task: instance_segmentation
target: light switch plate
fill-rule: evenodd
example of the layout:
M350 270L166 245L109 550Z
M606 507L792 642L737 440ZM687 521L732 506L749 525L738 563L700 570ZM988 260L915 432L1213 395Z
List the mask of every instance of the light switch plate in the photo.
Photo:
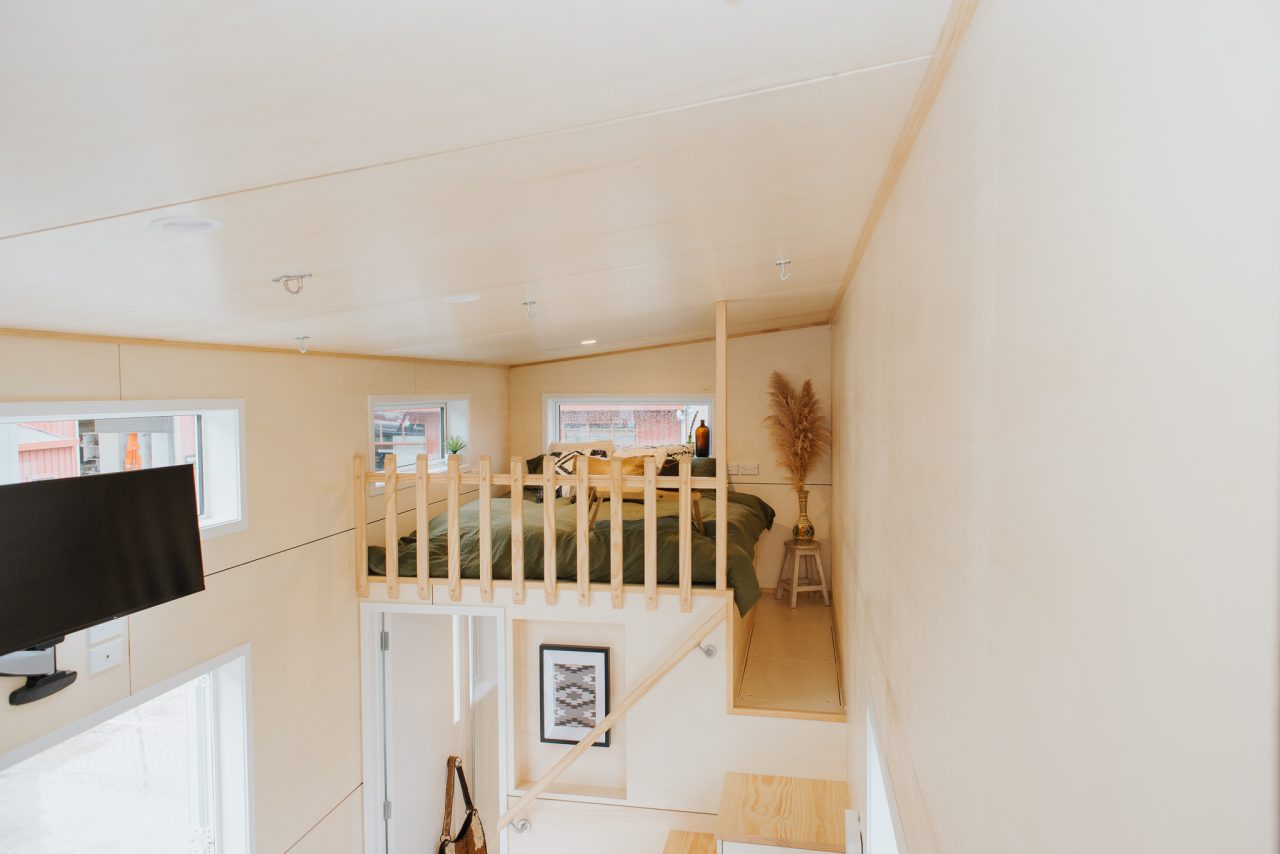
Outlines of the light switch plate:
M104 671L119 665L123 662L124 654L124 647L123 640L119 637L89 648L89 675L96 675Z
M732 476L739 474L739 465L736 463L729 463L727 466L727 474Z
M105 623L93 626L88 629L88 641L91 646L113 638L119 637L124 633L125 623L125 618L118 618Z
M742 475L759 475L760 471L760 467L758 463L744 463L740 465L740 470Z

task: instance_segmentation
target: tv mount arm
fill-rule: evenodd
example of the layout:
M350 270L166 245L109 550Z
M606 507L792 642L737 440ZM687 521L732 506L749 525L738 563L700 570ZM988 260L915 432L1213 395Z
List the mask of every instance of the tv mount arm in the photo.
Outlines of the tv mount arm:
M71 685L77 679L76 671L64 671L57 668L56 645L66 638L60 637L30 648L0 656L0 676L26 676L26 683L9 694L10 705L21 705L45 698Z

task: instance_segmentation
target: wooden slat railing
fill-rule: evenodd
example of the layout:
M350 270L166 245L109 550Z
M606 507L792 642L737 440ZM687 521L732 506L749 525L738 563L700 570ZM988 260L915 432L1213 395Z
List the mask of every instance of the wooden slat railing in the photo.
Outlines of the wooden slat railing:
M658 477L655 458L645 457L643 475L623 475L621 459L611 460L607 474L593 476L585 465L571 475L557 475L552 468L540 475L543 491L543 587L547 604L558 602L556 515L555 493L562 487L572 487L581 498L574 509L576 556L575 584L579 605L589 606L592 601L590 550L591 525L595 517L589 495L594 487L620 499L609 501L609 595L612 608L624 607L623 493L643 494L643 586L646 609L658 607L657 507L659 490L675 490L678 503L678 586L681 611L692 610L692 551L694 491L717 489L723 481L716 477L692 477L690 461L682 460L676 476ZM511 580L513 603L526 602L524 535L524 460L512 457L512 473L494 474L490 456L480 456L478 471L463 473L457 456L449 456L445 476L447 511L446 539L448 596L454 603L462 599L460 514L464 488L475 487L478 493L479 587L482 602L494 601L492 491L495 486L511 486L514 499L511 503ZM418 535L416 567L418 599L430 599L430 485L441 480L431 475L428 456L417 455L413 474L398 471L396 454L387 454L383 472L368 472L364 455L356 455L353 468L357 595L367 598L369 590L365 504L368 485L383 484L384 534L387 545L385 585L389 599L400 598L398 521L400 488L408 482L414 486L415 518ZM724 578L723 556L717 547L717 586Z

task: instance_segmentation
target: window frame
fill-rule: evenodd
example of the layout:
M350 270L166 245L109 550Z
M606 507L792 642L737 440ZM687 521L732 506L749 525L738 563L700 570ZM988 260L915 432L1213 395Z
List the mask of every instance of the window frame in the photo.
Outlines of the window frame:
M410 408L442 407L444 411L442 429L443 437L446 442L450 434L462 436L468 445L461 456L465 459L471 447L470 414L470 395L440 395L424 394L420 395L370 395L368 399L367 422L367 451L370 472L382 470L373 468L376 457L374 417L377 409L401 407ZM397 460L397 471L402 474L412 474L416 469L416 459L411 457L405 460ZM446 450L441 460L430 462L428 469L431 473L447 472L448 454ZM376 495L383 492L383 484L373 484L369 494ZM412 488L411 483L400 488Z
M695 404L706 408L705 422L711 431L711 456L715 457L717 430L714 421L715 396L712 391L703 393L653 394L589 393L585 394L549 393L543 394L543 432L540 452L544 452L551 442L559 442L559 407L563 404L605 404L660 403Z
M198 679L211 677L211 706L216 708L217 721L212 722L210 747L215 754L219 772L208 780L218 791L211 793L217 808L218 839L222 842L244 839L243 848L230 847L222 850L243 850L251 854L255 849L256 829L252 724L252 660L250 643L238 647L134 693L0 755L0 772L20 763ZM237 797L230 797L228 769L244 781ZM228 665L237 665L236 679L218 678L230 674Z
M0 403L0 421L75 421L91 419L169 417L191 415L200 416L200 440L197 451L200 457L205 494L200 522L200 536L204 540L248 529L247 488L248 477L245 424L245 405L243 399L180 399L165 400L36 401L32 402ZM227 460L215 466L209 466L210 459Z

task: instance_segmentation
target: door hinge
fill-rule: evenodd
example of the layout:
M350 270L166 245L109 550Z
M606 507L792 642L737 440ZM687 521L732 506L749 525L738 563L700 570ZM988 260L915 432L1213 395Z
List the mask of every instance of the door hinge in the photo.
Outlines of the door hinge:
M392 805L389 800L383 802L383 821L390 821L392 814Z
M380 631L379 641L380 649L384 652L389 650L390 640L389 632L385 630Z

